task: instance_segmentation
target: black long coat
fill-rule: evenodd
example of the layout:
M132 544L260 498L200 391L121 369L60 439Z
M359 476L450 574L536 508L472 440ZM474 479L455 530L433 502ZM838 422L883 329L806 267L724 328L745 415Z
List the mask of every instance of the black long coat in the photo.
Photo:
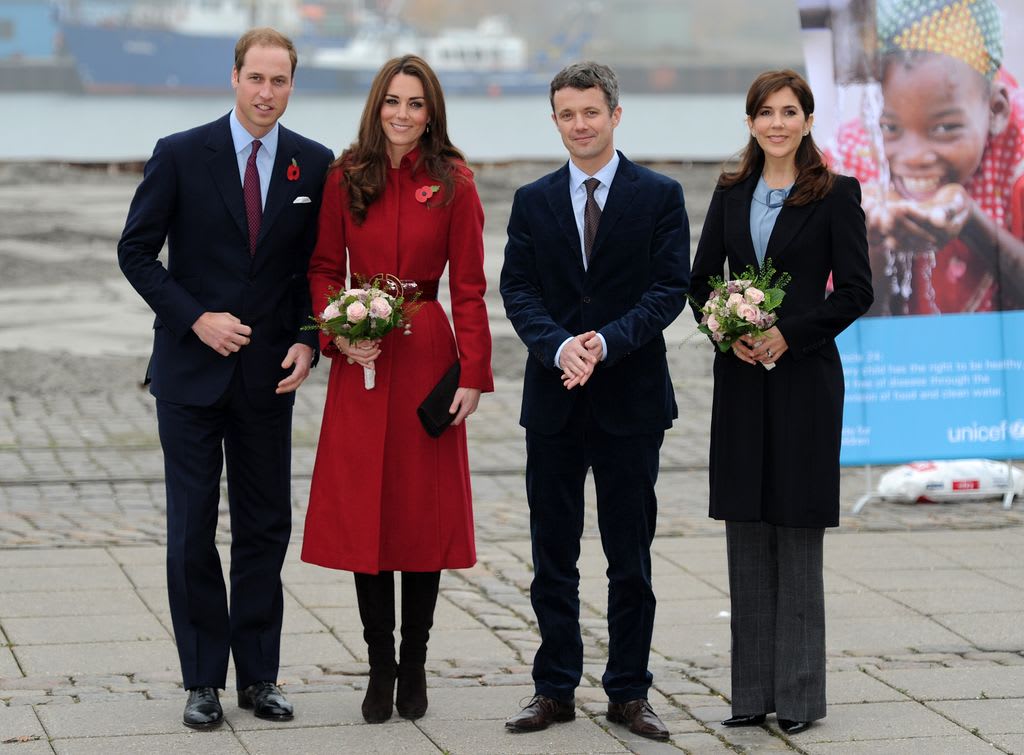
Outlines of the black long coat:
M772 371L740 361L731 351L716 353L710 451L710 517L733 521L761 521L789 527L827 527L839 525L839 461L844 393L842 366L834 338L870 307L873 297L859 182L839 175L829 196L803 206L783 206L765 252L778 271L791 274L777 325L789 346ZM725 262L735 277L756 260L749 225L751 198L758 178L755 174L742 183L714 191L693 264L692 295L697 302L705 302L710 292L709 277L722 274ZM826 287L831 272L834 290L827 296Z

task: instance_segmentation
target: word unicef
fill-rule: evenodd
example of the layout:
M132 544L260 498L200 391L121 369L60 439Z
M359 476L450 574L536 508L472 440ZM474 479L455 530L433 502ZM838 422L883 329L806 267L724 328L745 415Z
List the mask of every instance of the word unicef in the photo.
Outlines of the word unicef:
M1019 419L1012 422L1004 420L994 425L980 425L976 423L955 427L947 427L947 440L952 443L1003 442L1009 438L1013 440L1024 440L1024 420Z

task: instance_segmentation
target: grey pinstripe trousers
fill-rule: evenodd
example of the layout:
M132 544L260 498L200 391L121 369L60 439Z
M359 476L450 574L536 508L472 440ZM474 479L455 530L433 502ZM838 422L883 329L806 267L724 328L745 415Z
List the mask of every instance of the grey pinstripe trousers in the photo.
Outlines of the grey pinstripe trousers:
M754 715L776 712L778 717L795 721L813 721L826 716L825 677L825 627L823 573L823 529L783 527L761 522L729 522L726 526L732 637L732 715Z

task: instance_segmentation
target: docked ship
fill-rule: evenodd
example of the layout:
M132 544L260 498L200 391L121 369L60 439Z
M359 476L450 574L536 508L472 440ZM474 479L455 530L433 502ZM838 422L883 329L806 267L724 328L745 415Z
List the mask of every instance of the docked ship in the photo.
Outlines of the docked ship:
M297 91L340 95L364 93L381 64L397 54L412 53L422 55L435 69L447 93L459 95L531 94L546 91L552 68L579 52L581 40L561 45L557 61L549 56L531 56L525 40L511 32L502 17L484 17L475 27L443 29L436 36L421 35L398 19L399 4L392 3L387 16L357 6L349 11L344 23L326 23L323 3L187 0L173 4L107 4L84 13L80 3L64 3L59 18L62 52L75 61L83 89L90 93L119 94L223 94L237 36L247 27L268 25L282 30L294 39L301 63L296 73Z

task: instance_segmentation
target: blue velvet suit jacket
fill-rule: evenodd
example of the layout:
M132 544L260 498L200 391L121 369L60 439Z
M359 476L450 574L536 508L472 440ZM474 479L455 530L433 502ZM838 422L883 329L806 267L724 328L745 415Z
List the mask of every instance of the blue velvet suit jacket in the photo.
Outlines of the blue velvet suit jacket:
M279 367L289 347L298 341L317 348L316 332L299 332L311 311L305 271L314 246L324 177L333 154L326 147L280 126L278 146L255 254L250 256L244 200L228 117L159 140L131 204L118 249L119 265L127 278L155 313L153 354L150 366L151 391L157 398L178 404L209 406L225 392L237 367L252 400L262 403L294 402L294 394L274 395L276 384L291 371ZM191 331L191 325L205 312L230 312L252 328L251 343L228 357L219 356ZM299 179L288 181L286 173L293 160L299 167ZM167 240L166 266L157 258Z
M678 414L668 369L663 331L683 309L689 281L689 230L682 189L678 182L628 161L622 154L603 209L589 267L584 270L579 236L569 193L569 165L517 190L512 208L500 288L507 315L529 351L524 380L521 424L531 431L552 435L564 428L575 401L588 397L601 428L610 434L627 435L664 431ZM608 353L585 386L566 391L554 362L557 349L568 337L594 329L605 337Z

